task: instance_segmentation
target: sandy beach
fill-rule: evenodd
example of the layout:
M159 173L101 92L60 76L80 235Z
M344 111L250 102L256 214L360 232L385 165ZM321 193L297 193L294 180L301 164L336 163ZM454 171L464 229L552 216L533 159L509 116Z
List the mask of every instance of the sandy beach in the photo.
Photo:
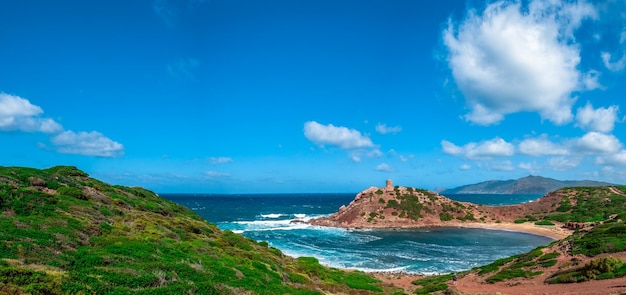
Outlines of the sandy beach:
M544 226L536 225L533 223L524 223L520 224L514 223L507 223L503 222L501 223L465 223L456 225L457 227L464 228L476 228L489 229L510 231L523 232L532 234L539 235L551 238L555 240L559 240L570 236L573 232L572 230L566 229L558 225L552 226Z

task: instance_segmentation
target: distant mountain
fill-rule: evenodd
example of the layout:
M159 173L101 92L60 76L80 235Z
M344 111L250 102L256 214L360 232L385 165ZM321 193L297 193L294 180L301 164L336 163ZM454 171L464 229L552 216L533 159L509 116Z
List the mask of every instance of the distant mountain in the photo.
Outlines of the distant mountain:
M451 189L446 189L439 192L442 194L525 194L544 194L565 187L592 186L612 186L616 184L588 180L576 181L563 181L537 176L528 176L515 180L506 180L502 181L494 180L473 184L461 186Z

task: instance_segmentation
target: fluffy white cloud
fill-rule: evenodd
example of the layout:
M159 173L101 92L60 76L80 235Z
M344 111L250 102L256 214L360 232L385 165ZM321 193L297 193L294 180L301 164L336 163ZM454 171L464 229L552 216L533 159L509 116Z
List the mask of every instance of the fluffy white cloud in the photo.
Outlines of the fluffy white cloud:
M33 132L54 133L63 130L62 126L51 119L38 117L44 112L40 107L32 104L26 99L16 96L4 93L0 93L0 131L14 131Z
M374 168L374 170L384 172L392 172L393 170L393 168L389 165L385 163L382 163L378 165Z
M488 5L482 13L472 10L464 21L457 26L451 21L443 33L443 40L448 52L447 60L456 84L464 95L471 112L465 116L466 120L481 125L488 125L498 123L508 114L525 111L539 113L542 118L550 120L556 124L564 124L572 119L571 108L574 101L570 96L573 91L582 89L592 84L578 68L580 61L579 49L573 38L573 32L579 27L582 20L597 15L592 5L582 1L573 3L534 0L530 2L527 9L523 8L520 2L497 1Z
M565 155L569 154L567 147L558 145L548 140L546 135L544 135L538 138L532 138L526 139L521 142L518 147L519 152L522 154L534 156L551 155Z
M626 65L626 54L624 55L620 58L614 61L611 60L615 60L614 59L611 53L606 52L602 52L601 57L606 68L610 70L610 71L617 72L622 71Z
M600 165L615 166L626 166L626 150L622 150L617 153L605 156L598 157L596 160L596 164Z
M220 164L229 163L233 161L232 158L228 157L211 157L209 160L211 164Z
M500 138L496 137L494 139L477 143L469 143L461 147L454 144L448 141L444 140L441 141L442 148L445 153L456 156L462 156L469 159L488 159L492 157L503 156L512 156L515 150L514 146Z
M467 164L463 164L458 168L461 170L469 170L471 169L471 165Z
M617 115L619 107L615 105L608 108L602 108L594 109L592 105L588 102L585 107L579 108L576 115L577 125L587 130L608 133L612 131L615 123L618 119Z
M382 124L378 123L375 130L381 134L393 134L401 132L402 128L399 126L389 127L385 125L387 124Z
M354 129L349 129L341 126L337 127L331 124L325 125L320 124L314 121L309 121L304 124L304 134L307 139L314 143L321 145L329 145L338 147L344 149L365 148L375 146L368 137L364 136L358 131Z
M108 138L96 131L88 132L82 132L76 133L72 131L65 131L51 138L52 143L56 146L58 151L62 153L75 154L90 156L107 157L115 157L123 155L124 151L123 145Z
M614 135L601 133L597 132L588 132L582 137L571 141L571 145L573 150L579 153L596 154L604 154L615 153L621 150L622 146L621 142Z

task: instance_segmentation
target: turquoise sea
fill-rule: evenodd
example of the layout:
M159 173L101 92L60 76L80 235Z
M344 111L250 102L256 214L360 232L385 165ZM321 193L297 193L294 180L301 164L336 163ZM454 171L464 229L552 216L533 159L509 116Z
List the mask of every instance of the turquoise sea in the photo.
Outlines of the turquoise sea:
M411 230L351 230L332 228L315 227L300 223L291 223L292 220L304 220L334 213L342 205L346 205L354 198L355 194L256 194L234 195L202 194L163 194L164 197L189 208L224 230L230 230L259 241L266 241L271 245L292 256L312 256L318 258L320 262L328 266L373 271L401 272L432 274L466 270L476 266L487 264L497 259L529 251L538 246L550 244L550 238L523 233L495 230L446 228ZM538 199L539 195L447 195L452 199L488 205L501 205L523 203Z

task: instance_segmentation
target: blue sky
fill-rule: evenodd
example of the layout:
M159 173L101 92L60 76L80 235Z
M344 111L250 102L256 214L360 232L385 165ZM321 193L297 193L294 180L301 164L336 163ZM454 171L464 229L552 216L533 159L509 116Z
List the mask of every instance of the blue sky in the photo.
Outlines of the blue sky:
M626 184L626 159L623 103L626 91L626 1L480 1L286 0L157 0L65 1L0 1L0 165L44 168L56 165L74 165L97 178L116 184L140 186L159 192L238 193L271 192L356 192L393 178L395 184L429 189L446 188L493 179L513 179L533 174L563 180L589 179Z

